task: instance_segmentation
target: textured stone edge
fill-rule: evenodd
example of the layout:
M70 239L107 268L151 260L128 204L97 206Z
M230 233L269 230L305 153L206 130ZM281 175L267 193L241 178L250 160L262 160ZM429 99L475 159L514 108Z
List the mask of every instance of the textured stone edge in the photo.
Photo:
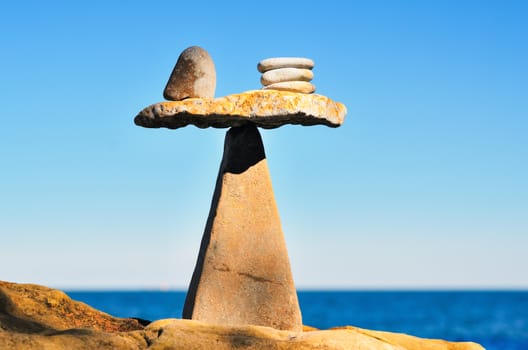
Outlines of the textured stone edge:
M404 334L372 331L354 327L348 327L326 330L316 330L308 332L298 332L282 331L267 327L257 326L225 326L208 324L197 321L176 319L166 319L153 322L143 330L117 333L109 333L87 329L73 329L46 334L8 333L0 330L0 349L54 349L58 350L83 349L137 349L161 350L172 349L244 349L248 350L269 349L313 350L318 349L336 350L340 349L413 350L485 350L479 344L471 342L453 342L441 340L420 338Z
M164 128L175 129L190 125L194 125L200 128L212 127L217 128L226 128L252 123L260 127L268 129L275 128L288 124L298 124L306 126L317 125L325 125L331 127L338 127L343 123L347 110L343 104L336 102L325 96L316 94L308 94L271 90L252 90L242 93L229 95L213 99L192 98L181 101L170 101L157 103L144 108L134 119L135 124L141 126L149 128Z
M267 327L249 325L243 326L233 326L215 325L192 320L172 319L166 319L151 323L145 330L147 342L153 345L161 344L170 348L187 348L194 345L199 338L202 342L200 348L213 348L219 344L230 345L224 348L235 349L241 347L248 349L322 349L359 349L408 350L426 349L435 350L483 350L484 348L477 343L469 342L453 342L442 340L421 338L400 333L395 333L367 330L351 326L336 328L328 330L315 330L307 332L297 332L278 330ZM190 334L200 335L197 337L185 338Z

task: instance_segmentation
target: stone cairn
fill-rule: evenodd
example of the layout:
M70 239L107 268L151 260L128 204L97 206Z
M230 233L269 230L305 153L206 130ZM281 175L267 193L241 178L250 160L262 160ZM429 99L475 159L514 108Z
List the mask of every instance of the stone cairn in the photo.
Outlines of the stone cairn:
M282 330L302 331L302 320L279 215L274 196L263 144L258 127L270 129L287 124L339 126L343 123L346 112L345 106L322 95L311 94L316 88L309 82L313 77L313 61L305 58L276 58L263 60L258 65L265 88L226 96L214 99L216 76L213 60L204 49L194 46L183 51L174 68L164 91L165 98L173 101L156 103L143 109L135 118L135 124L145 127L177 129L191 124L201 128L212 127L227 128L223 155L214 193L195 268L184 305L183 318L224 325L260 325Z
M281 57L279 58L270 58L260 61L257 66L258 71L263 73L260 80L264 90L268 89L304 93L308 94L315 92L315 86L310 82L314 77L312 70L314 66L314 62L310 59L306 58L290 57Z

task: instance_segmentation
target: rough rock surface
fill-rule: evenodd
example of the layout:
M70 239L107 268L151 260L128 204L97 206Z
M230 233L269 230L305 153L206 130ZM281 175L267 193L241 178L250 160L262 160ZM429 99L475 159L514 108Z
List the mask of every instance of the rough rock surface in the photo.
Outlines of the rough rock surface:
M256 325L272 327L276 329L302 331L302 320L277 207L275 201L263 145L258 129L253 125L242 126L228 130L225 140L224 152L209 216L203 238L197 263L185 304L183 317L215 324L234 325Z
M347 111L344 105L329 98L318 94L308 94L271 90L254 90L238 94L230 95L214 99L201 99L193 98L180 101L162 102L146 107L135 118L135 123L140 126L151 128L158 128L162 127L174 129L186 126L191 124L201 128L211 127L222 128L240 126L251 123L263 128L276 128L286 124L299 124L307 126L320 124L332 127L339 127L343 122Z
M300 332L293 332L276 330L268 327L248 326L233 327L207 324L195 321L169 320L156 321L147 327L147 333L160 336L149 338L153 345L150 349L218 349L225 350L238 349L257 350L261 349L296 350L314 350L318 349L335 350L484 350L481 346L475 343L465 342L456 343L439 340L428 340L402 334L373 331L352 327L348 327L322 331ZM159 347L155 342L160 342Z
M136 332L145 328L137 320L117 318L92 308L84 303L73 301L63 292L45 287L31 284L18 284L0 281L0 349L15 349L20 350L47 349L142 349L146 348L146 341ZM145 346L140 346L143 342Z
M216 83L216 73L214 63L207 51L200 47L196 46L192 46L184 50L180 55L164 90L163 95L167 100L177 101L189 98L214 98Z
M280 331L268 327L252 326L230 326L212 325L190 320L162 320L154 322L144 328L133 320L126 320L115 318L70 299L62 292L35 285L20 285L0 281L0 349L32 350L36 349L55 350L133 350L226 349L266 349L311 350L317 349L336 350L340 349L357 350L484 350L476 343L457 343L438 340L423 339L401 334L365 330L353 327L332 330L303 332ZM78 310L71 314L64 310Z
M96 310L81 302L74 302L63 292L45 287L31 284L18 284L0 281L0 328L6 330L32 332L60 331L75 328L88 328L108 332L118 332L142 329L143 327L137 320L116 318Z

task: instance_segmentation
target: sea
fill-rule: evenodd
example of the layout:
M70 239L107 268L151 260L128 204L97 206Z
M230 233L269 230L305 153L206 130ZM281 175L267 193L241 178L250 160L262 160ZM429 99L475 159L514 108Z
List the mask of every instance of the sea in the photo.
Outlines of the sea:
M348 325L369 329L404 333L426 338L444 339L454 341L472 341L480 344L489 350L528 350L528 291L299 291L298 295L304 324L322 329ZM67 293L74 299L83 302L117 317L133 317L148 320L156 320L166 318L181 318L185 295L184 291L71 291Z

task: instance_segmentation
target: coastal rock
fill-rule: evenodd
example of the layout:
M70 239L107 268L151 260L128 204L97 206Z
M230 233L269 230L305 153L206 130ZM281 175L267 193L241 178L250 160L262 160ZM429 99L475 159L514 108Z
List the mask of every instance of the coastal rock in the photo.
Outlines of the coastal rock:
M261 81L262 85L268 85L288 81L311 81L314 75L312 71L308 69L290 68L280 68L267 71L261 77Z
M223 159L221 164L213 199L196 266L188 292L182 317L214 324L231 325L253 325L268 326L276 329L298 331L302 330L301 315L278 211L275 201L263 145L258 129L253 124L230 129L226 134Z
M115 350L210 349L231 350L243 348L248 350L255 349L312 350L318 349L337 350L347 349L352 350L484 350L480 345L468 342L450 342L417 338L403 334L373 331L352 327L346 327L332 330L301 332L282 331L267 327L257 326L227 326L206 324L198 321L171 319L153 322L144 328L133 320L115 318L81 303L72 300L62 292L48 288L34 285L22 285L0 281L0 349L32 350L36 349L57 350ZM72 314L64 310L71 310Z
M306 58L296 57L278 57L276 58L269 58L262 60L258 63L257 68L259 72L264 73L270 70L275 69L290 67L291 68L312 69L314 66L314 61L310 59Z
M166 102L157 103L145 108L133 119L137 125L150 128L158 128L162 127L174 129L190 125L194 125L201 128L211 127L222 128L246 125L252 123L263 128L276 128L286 124L315 125L324 125L332 127L338 127L343 123L346 113L346 107L342 104L322 95L312 94L305 94L273 90L255 90L213 99L187 99L182 101Z
M315 90L315 86L311 83L303 81L284 81L286 82L281 82L268 85L263 87L262 89L267 90L276 90L283 91L296 92L306 94L312 94Z
M61 331L74 328L87 328L107 332L119 332L143 329L142 325L135 319L116 318L94 309L83 303L73 301L63 292L42 286L30 284L19 284L0 281L0 329L30 333Z
M155 350L170 349L208 349L231 350L237 349L254 350L268 349L297 350L314 350L318 349L333 350L485 350L481 345L469 342L450 342L439 340L422 339L402 334L371 331L351 327L329 330L305 332L293 332L276 330L268 327L252 326L227 326L206 324L196 321L170 319L153 322L146 329L148 342L152 344L149 349Z
M214 63L207 51L200 47L196 46L192 46L184 50L180 55L164 90L163 95L167 100L177 101L189 98L214 98L216 83L216 73Z

